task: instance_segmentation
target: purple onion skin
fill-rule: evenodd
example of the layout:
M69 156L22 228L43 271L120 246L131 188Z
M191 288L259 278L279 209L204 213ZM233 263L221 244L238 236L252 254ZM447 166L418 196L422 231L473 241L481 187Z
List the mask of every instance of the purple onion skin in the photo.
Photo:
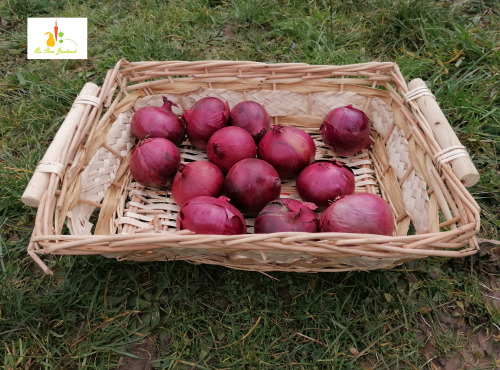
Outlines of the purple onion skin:
M160 107L145 107L141 108L134 113L131 120L131 132L138 140L142 140L149 138L161 137L169 140L177 146L181 145L185 137L185 128L180 118L172 112L172 105L177 106L176 104L164 97L163 98L163 105Z
M197 234L233 235L246 233L246 223L240 211L230 204L227 198L223 196L217 198L208 196L200 196L190 199L180 210L176 222L178 230L189 230Z
M180 155L176 146L169 140L162 138L151 138L140 142L132 151L129 168L133 179L144 186L151 187L162 188L169 187L177 171L180 160Z
M222 194L224 181L224 176L219 168L214 164L207 161L195 161L185 164L181 163L175 176L172 185L172 197L179 206L183 206L188 200L197 196L207 196L218 197Z
M279 198L281 190L281 181L279 176L275 169L268 163L260 159L254 158L247 158L238 162L229 170L224 183L224 192L231 202L244 214L251 216L256 216L266 204L275 199Z
M359 193L346 196L339 199L330 205L323 213L320 218L320 230L323 232L341 232L350 233L373 234L392 236L394 227L394 216L390 206L384 199L377 195L369 193Z
M215 132L209 139L207 147L207 159L211 162L218 166L223 173L226 174L234 164L243 159L256 157L256 145L251 135L245 129L235 126L227 126Z
M316 147L314 141L309 134L299 128L288 126L278 125L274 125L262 138L258 144L257 153L258 158L262 159L271 164L276 170L281 178L294 178L308 165L314 161L316 151Z
M299 175L296 183L296 187L302 199L315 204L319 207L324 209L337 198L346 195L354 194L355 188L355 178L352 170L341 162L334 160L329 161L317 161L306 167Z
M269 115L265 108L260 103L253 101L242 101L237 104L231 109L230 116L230 124L245 129L253 138L257 144L264 135L270 128L270 120Z
M372 143L370 136L371 125L368 118L364 112L358 109L352 107L352 105L339 107L332 110L327 114L320 128L320 132L324 143L338 155L345 156L353 155L361 150L369 147Z
M314 204L288 198L280 198L269 203L261 210L255 221L255 233L293 232L303 232L314 233L319 231L319 217L313 210L317 208Z
M209 139L216 131L228 125L230 110L229 105L218 98L214 97L206 97L197 101L191 108L184 112L182 116L186 126L187 135L189 140L194 147L201 150L205 150Z

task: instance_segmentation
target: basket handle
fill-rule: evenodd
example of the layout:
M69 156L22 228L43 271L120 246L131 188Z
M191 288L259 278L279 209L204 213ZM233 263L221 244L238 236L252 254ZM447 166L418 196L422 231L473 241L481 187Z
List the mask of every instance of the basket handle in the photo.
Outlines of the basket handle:
M471 160L465 148L461 143L442 111L434 97L422 79L417 78L410 81L408 85L409 91L406 95L407 100L415 100L434 133L434 136L441 149L433 156L439 165L450 161L452 170L465 187L470 187L476 184L479 180L479 174Z
M100 100L97 96L101 88L93 83L86 83L74 101L71 109L67 115L64 121L59 128L54 138L37 167L21 198L22 202L27 205L33 207L38 207L42 196L48 186L51 174L55 173L61 176L65 169L67 163L61 163L65 151L80 122L85 109L88 104L96 106L100 105Z

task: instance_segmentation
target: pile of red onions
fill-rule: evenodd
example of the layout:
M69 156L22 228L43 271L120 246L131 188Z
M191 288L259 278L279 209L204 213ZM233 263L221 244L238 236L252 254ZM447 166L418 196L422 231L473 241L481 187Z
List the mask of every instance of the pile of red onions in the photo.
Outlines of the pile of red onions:
M233 235L246 233L246 224L244 218L239 210L229 203L228 199L222 196L218 198L207 196L200 196L191 199L180 209L176 221L178 230L189 230L195 233L200 234Z
M161 188L170 186L173 179L177 171L178 166L180 162L180 155L176 146L169 140L162 138L152 138L141 141L134 149L131 154L129 169L134 180L145 186Z
M316 146L311 136L304 131L295 127L279 125L274 125L262 138L259 142L257 152L258 158L262 159L271 164L276 170L281 178L292 178L296 176L308 165L313 162L316 151Z
M177 106L176 104L165 97L163 97L163 105L160 107L156 107L150 106L141 108L134 113L131 120L131 132L137 139L142 140L149 138L161 137L169 140L173 143L178 146L183 142L185 135L185 129L180 118L172 112L172 105Z
M220 196L222 193L224 181L224 177L220 169L215 165L207 161L195 161L184 164L180 164L172 184L172 195L175 201L179 206L183 206L189 199L202 195L216 197Z
M215 132L209 139L207 147L207 160L218 166L223 173L226 174L234 164L243 159L248 158L254 158L256 155L256 146L252 137L247 131L242 128L234 126L227 126Z
M252 136L257 144L270 127L270 119L267 111L260 103L253 101L242 101L235 105L230 112L230 124L245 129Z
M269 203L261 210L255 221L255 233L291 232L306 232L313 233L319 231L319 221L318 216L313 210L317 208L314 204L301 201L289 198L280 198Z
M346 156L350 156L371 145L370 132L370 123L368 118L364 112L355 108L350 103L350 105L333 109L327 114L320 128L321 135L324 143L332 149L337 155Z
M275 199L279 198L281 191L281 181L279 176L275 169L268 163L260 159L254 158L247 158L236 163L227 173L224 185L224 192L233 204L245 214L249 216L256 216L266 204Z
M192 145L196 148L201 150L205 150L209 139L215 132L223 127L227 126L230 113L230 109L228 104L220 99L215 97L206 97L199 100L189 109L185 111L182 117L186 125L187 136Z
M179 118L172 111L173 102L163 97L164 106L140 108L132 117L131 131L140 141L131 153L130 172L134 180L145 186L160 188L171 187L172 197L180 207L176 222L178 230L189 230L201 234L233 235L246 233L246 223L243 215L255 217L255 233L292 232L335 232L392 235L394 227L394 217L391 207L382 197L369 193L354 194L355 182L353 170L338 160L322 160L314 162L317 147L308 132L292 126L274 125L270 130L269 115L262 105L253 101L240 102L230 111L228 103L216 97L207 97L199 100ZM350 156L371 145L369 120L362 111L349 105L334 109L327 114L320 128L322 139L337 155ZM192 162L180 164L179 146L186 135L196 149L206 150L207 160L200 160L198 156ZM281 197L281 178L295 178L297 191L302 200Z
M359 193L345 196L337 200L328 207L320 217L320 231L325 232L360 233L365 234L375 234L391 236L393 234L394 222L393 214L390 206L384 199L377 195L369 193Z
M352 194L355 189L355 178L352 170L341 162L335 160L325 161L317 161L306 167L299 175L296 183L296 187L302 199L315 204L319 207L325 208L337 198L346 195Z

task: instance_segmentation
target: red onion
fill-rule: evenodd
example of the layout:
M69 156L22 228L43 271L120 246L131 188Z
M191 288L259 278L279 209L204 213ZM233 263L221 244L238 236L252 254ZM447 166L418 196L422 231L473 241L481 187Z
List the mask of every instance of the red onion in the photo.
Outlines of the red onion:
M267 203L279 197L281 190L281 181L277 172L270 164L260 159L254 158L247 158L238 162L231 168L226 176L224 187L225 193L233 204L245 214L251 216L256 216Z
M177 173L174 178L172 185L172 195L175 201L179 206L183 206L189 199L202 195L216 197L221 196L223 188L224 177L220 169L214 164L207 161L196 161L185 164L180 164Z
M269 203L261 210L255 221L255 233L292 232L308 232L313 233L319 231L319 219L317 215L313 210L317 208L314 204L288 198L280 198Z
M189 200L180 210L176 220L178 230L189 230L198 234L210 234L225 235L246 234L246 223L240 211L230 204L227 198L223 196L216 198L208 196L198 196Z
M215 132L223 127L227 126L230 112L229 105L218 98L214 97L206 97L197 101L191 108L184 112L182 116L186 125L187 136L193 146L201 150L205 150L209 139L212 135Z
M234 126L227 126L215 132L209 139L207 147L207 159L219 167L225 175L235 163L246 158L254 158L256 155L256 146L252 137L247 131L242 128Z
M384 199L377 195L369 193L359 193L346 196L339 199L329 206L320 217L320 228L322 232L341 232L352 233L375 234L391 236L393 232L394 224L394 217L390 206Z
M175 175L180 161L180 155L176 146L169 140L162 138L151 138L142 141L132 150L129 168L133 179L144 186L153 187L165 187L170 186L171 182Z
M141 108L134 113L131 120L131 132L137 139L142 140L146 138L162 137L163 138L168 139L178 146L183 142L185 135L185 129L180 118L172 112L171 105L178 106L176 104L165 97L163 97L164 104L160 107L156 107L150 106Z
M264 107L260 103L253 101L242 101L235 105L230 112L230 124L244 129L251 134L251 135L257 144L263 136L270 128L270 121L268 113Z
M329 147L337 154L343 156L350 156L371 145L370 132L370 123L368 118L364 112L355 108L350 103L350 105L333 109L327 114L320 128L321 135L324 143Z
M355 179L352 170L341 162L334 160L330 161L317 161L306 167L299 175L296 183L296 187L302 199L315 204L319 207L326 207L337 198L344 195L348 195L353 193L355 189Z
M271 164L276 170L281 178L291 178L295 177L308 165L313 162L315 156L316 148L315 144L311 136L299 128L280 125L274 125L271 130L266 133L260 141L257 150L258 158L262 159Z

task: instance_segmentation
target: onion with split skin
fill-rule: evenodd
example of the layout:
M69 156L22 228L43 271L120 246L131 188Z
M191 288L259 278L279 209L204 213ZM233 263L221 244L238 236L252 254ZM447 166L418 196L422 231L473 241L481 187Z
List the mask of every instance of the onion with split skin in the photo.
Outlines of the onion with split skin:
M132 151L130 161L129 169L134 180L143 185L149 187L164 188L169 187L177 171L180 160L180 155L176 146L169 140L162 138L151 138L141 141Z
M257 216L260 211L266 204L275 199L279 198L281 190L281 181L279 176L275 169L268 163L260 159L254 158L247 158L236 163L228 172L224 184L224 191L226 195L235 206L244 214L251 216Z
M178 171L174 178L172 185L172 196L175 202L180 206L185 205L189 199L202 195L216 197L221 196L224 182L224 176L219 168L214 164L207 161L194 161L186 164L182 163L178 166Z
M207 144L210 137L218 130L228 125L230 110L228 103L224 102L220 99L215 97L206 97L199 100L189 109L183 113L182 118L185 122L187 135L189 140L194 147L201 150L206 150Z
M179 211L176 221L178 230L189 230L197 234L233 235L246 233L246 223L240 211L235 207L229 203L228 198L222 196L217 198L208 196L201 196L190 199Z
M255 233L293 232L306 232L313 233L319 231L319 217L313 210L317 208L314 204L289 198L280 198L269 203L260 211L258 216L255 221Z
M296 182L296 187L301 198L307 202L311 202L324 209L337 198L346 195L352 194L355 190L355 178L352 170L340 161L332 160L321 160L313 163L305 168L299 175Z
M383 198L377 195L369 193L359 193L341 197L329 206L323 213L320 218L320 228L322 232L333 232L373 234L392 236L394 227L394 216L390 206Z
M372 144L370 137L371 126L368 118L364 112L355 108L351 105L336 108L332 110L326 115L320 128L320 132L324 143L338 155L343 156L350 156L368 147Z
M163 96L163 105L160 107L156 107L150 106L141 108L134 113L131 120L131 132L138 140L142 140L149 138L161 137L169 140L177 146L179 146L183 141L185 137L185 129L181 119L172 112L172 105L177 107L177 104L171 101L167 98Z
M262 159L271 164L276 170L281 178L291 178L295 177L308 165L313 162L316 151L316 147L314 141L310 135L301 129L292 126L274 125L262 138L258 144L257 153L258 158Z

